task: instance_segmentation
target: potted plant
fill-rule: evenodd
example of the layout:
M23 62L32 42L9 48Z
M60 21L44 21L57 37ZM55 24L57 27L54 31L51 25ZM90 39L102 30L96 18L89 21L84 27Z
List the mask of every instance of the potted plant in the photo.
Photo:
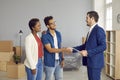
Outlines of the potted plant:
M14 58L14 62L17 64L20 63L20 56L14 55L13 58Z

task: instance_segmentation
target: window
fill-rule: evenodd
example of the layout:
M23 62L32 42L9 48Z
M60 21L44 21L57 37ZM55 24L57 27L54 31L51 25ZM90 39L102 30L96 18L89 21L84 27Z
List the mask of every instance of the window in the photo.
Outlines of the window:
M106 0L106 4L112 3L112 0Z
M106 30L112 30L112 0L106 0Z

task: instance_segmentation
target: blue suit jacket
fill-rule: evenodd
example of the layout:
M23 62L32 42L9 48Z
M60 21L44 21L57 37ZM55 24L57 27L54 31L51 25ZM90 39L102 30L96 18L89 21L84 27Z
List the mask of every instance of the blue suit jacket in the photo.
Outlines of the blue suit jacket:
M92 30L90 35L89 36L88 40L86 40L85 44L84 44L80 46L74 47L75 48L81 51L82 50L87 50L88 54L87 58L85 57L83 57L83 65L87 65L87 67L94 68L100 68L104 67L104 51L106 48L106 37L105 32L102 28L97 25L95 25L95 26Z

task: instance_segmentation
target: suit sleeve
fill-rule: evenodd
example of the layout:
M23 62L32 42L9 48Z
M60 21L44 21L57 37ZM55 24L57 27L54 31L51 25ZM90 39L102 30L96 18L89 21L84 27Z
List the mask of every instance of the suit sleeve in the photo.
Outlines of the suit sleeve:
M100 27L97 31L97 36L96 34L97 42L98 46L96 48L89 50L87 50L88 54L88 57L92 57L92 56L103 52L106 48L106 38L105 31L101 28Z
M74 48L80 51L83 50L85 50L85 44L78 46L72 48ZM73 49L73 53L76 53L75 49L74 51Z

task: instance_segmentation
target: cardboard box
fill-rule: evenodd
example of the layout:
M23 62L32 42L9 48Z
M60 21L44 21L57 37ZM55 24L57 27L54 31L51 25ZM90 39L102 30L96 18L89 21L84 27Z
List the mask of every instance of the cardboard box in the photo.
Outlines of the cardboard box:
M13 63L15 62L8 62L7 65L7 77L12 78L19 79L17 78L22 78L26 76L25 68L24 64L21 63L17 64Z
M10 61L13 57L14 52L0 52L0 61Z
M0 52L9 52L13 51L13 42L11 41L0 41Z
M6 73L7 69L6 70L7 67L7 62L3 61L0 61L0 71L5 71Z
M14 53L18 56L22 56L22 48L20 46L17 46L13 47L13 49Z

